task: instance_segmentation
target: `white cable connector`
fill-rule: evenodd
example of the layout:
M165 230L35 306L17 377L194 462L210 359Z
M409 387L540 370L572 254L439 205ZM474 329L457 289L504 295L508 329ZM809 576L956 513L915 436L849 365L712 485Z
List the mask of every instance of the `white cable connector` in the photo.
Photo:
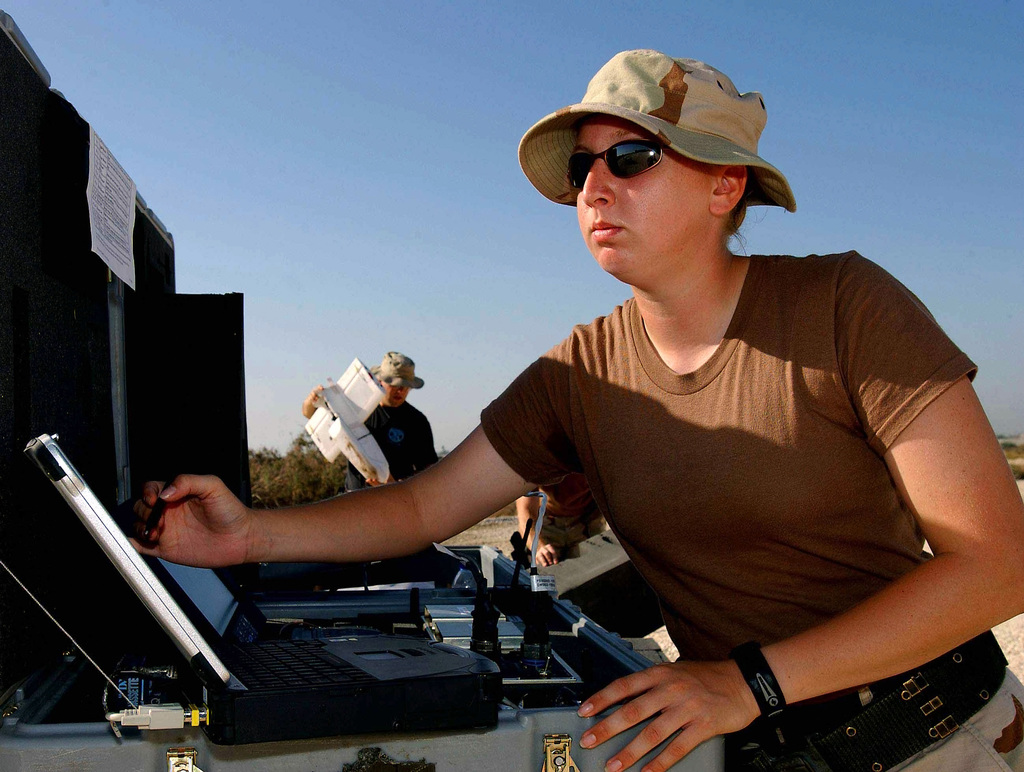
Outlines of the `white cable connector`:
M132 727L155 730L166 729L179 729L185 726L185 710L182 705L175 703L144 705L137 708L130 708L117 712L108 713L106 717L109 722L119 724L124 727Z
M119 724L124 727L131 727L154 730L179 729L186 725L197 726L208 723L207 709L194 706L185 707L177 703L145 705L107 714L106 718L112 725Z

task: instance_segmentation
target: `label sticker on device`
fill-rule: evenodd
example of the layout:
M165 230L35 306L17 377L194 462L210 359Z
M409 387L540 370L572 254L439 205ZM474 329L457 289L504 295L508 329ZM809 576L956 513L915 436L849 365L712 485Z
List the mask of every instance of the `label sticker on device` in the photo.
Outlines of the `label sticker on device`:
M556 592L556 581L554 576L548 575L538 575L530 576L532 590L537 591Z

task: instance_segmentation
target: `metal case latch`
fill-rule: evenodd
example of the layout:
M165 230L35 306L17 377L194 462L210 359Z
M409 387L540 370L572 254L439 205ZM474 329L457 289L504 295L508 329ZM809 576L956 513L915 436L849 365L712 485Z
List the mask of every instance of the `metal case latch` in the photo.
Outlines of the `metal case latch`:
M568 734L551 734L543 736L545 762L542 772L579 772L578 768L571 758L570 753L572 741Z
M166 751L167 765L167 772L203 772L196 764L197 753L196 749L188 747L171 747Z

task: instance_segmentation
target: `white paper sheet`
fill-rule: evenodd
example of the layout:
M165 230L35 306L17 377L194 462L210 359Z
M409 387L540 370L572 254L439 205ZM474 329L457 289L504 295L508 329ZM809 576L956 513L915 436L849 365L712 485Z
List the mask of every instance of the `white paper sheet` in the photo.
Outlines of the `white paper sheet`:
M87 192L92 238L91 248L126 285L135 290L135 269L133 251L133 233L136 209L136 186L90 125L90 166Z

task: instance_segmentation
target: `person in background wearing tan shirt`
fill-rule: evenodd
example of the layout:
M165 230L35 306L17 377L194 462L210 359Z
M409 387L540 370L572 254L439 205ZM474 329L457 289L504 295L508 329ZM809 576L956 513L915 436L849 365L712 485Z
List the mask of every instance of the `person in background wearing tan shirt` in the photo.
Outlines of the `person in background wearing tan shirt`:
M580 553L579 543L608 529L607 525L600 513L588 486L585 476L579 473L572 473L556 484L539 486L538 490L547 496L544 518L537 544L536 565L547 567L566 559L578 557ZM523 496L516 500L516 509L519 533L525 536L528 522L533 523L526 542L531 545L539 514L541 501L538 496Z

